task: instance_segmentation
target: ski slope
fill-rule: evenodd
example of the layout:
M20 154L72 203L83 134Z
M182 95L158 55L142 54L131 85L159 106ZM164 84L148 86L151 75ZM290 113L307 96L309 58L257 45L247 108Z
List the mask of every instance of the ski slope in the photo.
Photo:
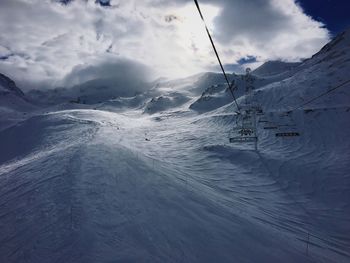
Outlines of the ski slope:
M254 99L262 108L265 114L258 117L258 150L247 144L236 145L228 142L229 133L235 125L237 118L237 108L228 99L229 93L218 74L206 74L175 81L164 81L147 94L139 94L132 98L117 98L96 104L65 103L39 109L10 108L22 117L15 121L10 113L1 119L0 144L0 262L273 262L328 262L345 263L350 261L350 151L350 122L350 100L349 85L296 110L298 105L346 80L349 67L349 31L310 59L294 67L283 67L283 71L273 68L273 76L256 77ZM290 124L302 135L298 137L279 138L274 135L283 125ZM242 94L243 87L239 75L231 75L237 79L237 93ZM277 125L278 130L264 129L266 125ZM243 103L246 99L240 95L238 102ZM11 101L20 99L11 93ZM5 121L11 119L11 126Z
M1 155L1 203L0 226L2 235L0 253L2 262L233 262L272 262L276 261L293 262L346 262L349 258L348 248L350 241L347 234L349 230L349 174L347 149L350 145L341 144L334 138L324 137L322 147L317 146L322 138L316 134L307 134L299 139L276 140L273 136L262 134L259 144L260 152L246 151L228 145L225 133L230 127L234 116L225 114L198 116L190 112L175 112L152 117L133 112L122 114L97 110L81 109L60 111L33 117L1 133L0 142L12 151ZM329 113L343 116L345 121L350 112ZM340 146L329 152L330 146L335 142ZM304 119L309 126L320 125ZM350 131L349 125L343 131L344 135ZM306 127L305 130L318 131L313 127ZM307 236L310 246L307 250ZM310 113L307 118L313 119Z

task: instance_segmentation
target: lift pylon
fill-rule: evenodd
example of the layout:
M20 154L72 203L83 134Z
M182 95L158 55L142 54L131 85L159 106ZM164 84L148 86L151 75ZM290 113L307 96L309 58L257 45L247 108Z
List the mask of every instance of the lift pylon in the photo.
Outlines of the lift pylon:
M245 83L245 96L244 105L241 105L241 113L237 117L236 126L230 132L229 139L230 143L248 143L246 142L254 143L255 149L257 149L257 141L258 139L256 129L256 118L258 107L253 103L252 98L252 92L254 88L253 83L253 79L250 73L251 73L250 69L248 68L244 77Z

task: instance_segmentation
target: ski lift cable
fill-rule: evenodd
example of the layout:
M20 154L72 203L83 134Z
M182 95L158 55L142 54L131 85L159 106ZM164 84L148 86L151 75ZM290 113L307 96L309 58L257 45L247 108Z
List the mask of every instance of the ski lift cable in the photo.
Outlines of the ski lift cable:
M343 82L329 90L309 100L296 107L291 110L287 111L290 112L291 112L301 108L306 105L326 95L327 95L332 92L338 89L339 88L343 87L347 84L350 83L350 79L348 80Z
M237 107L238 110L241 114L240 108L238 104L235 96L232 90L231 91L231 86L232 86L229 81L227 75L225 71L218 53L215 45L208 28L207 26L204 18L199 5L198 0L194 0L195 3L201 18L204 24L206 31L211 43L216 56L219 63L224 76L231 94Z

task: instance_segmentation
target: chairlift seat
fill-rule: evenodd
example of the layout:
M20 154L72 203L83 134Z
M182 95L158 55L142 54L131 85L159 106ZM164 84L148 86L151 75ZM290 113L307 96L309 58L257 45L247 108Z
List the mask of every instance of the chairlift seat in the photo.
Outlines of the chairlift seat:
M242 128L238 133L242 136L249 136L253 134L254 133L253 129L249 128Z
M243 136L239 137L239 136L237 137L233 137L229 138L230 143L243 142L253 142L257 141L257 137L253 136Z
M296 125L294 124L280 124L277 126L282 127L289 127L296 128Z
M300 136L299 132L280 132L275 134L277 138L278 137L291 137Z
M261 119L257 122L262 123L266 123L270 121L263 119Z

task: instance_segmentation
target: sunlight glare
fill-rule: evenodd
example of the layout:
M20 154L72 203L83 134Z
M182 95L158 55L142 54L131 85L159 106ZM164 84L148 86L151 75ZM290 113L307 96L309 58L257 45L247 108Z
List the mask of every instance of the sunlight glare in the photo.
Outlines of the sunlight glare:
M202 54L206 53L206 55L211 48L210 43L203 23L196 8L194 4L190 4L176 10L176 14L178 14L179 19L180 23L177 23L177 27L180 40L179 42L183 45L188 48L189 47L196 53ZM220 12L220 8L216 7L212 5L202 4L201 9L207 25L211 33L214 32L214 20Z

